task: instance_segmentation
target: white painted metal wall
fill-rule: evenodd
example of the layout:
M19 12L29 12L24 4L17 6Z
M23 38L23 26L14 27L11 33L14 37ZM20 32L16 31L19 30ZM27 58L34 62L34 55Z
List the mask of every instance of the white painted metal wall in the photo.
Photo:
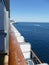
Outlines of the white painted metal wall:
M1 39L0 48L0 53L8 53L9 55L9 26L10 28L9 23L10 25L9 17L9 13L6 9L6 8L2 2L0 2L0 33L1 31L0 36L0 41Z

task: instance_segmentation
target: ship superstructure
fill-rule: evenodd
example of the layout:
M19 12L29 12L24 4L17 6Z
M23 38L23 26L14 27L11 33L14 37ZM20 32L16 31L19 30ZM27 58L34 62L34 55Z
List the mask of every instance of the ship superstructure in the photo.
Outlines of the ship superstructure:
M10 21L10 14L9 16L10 12L10 8L9 5L10 3L9 2L11 1L7 0L0 0L0 43L1 41L0 46L0 53L8 53L9 55L9 31L10 25L9 27Z
M10 22L10 7L9 8L10 4L10 0L0 0L0 64L3 65L49 65L46 63L42 63L40 60L33 51L32 49L31 51L31 45L28 41L27 43L24 38L18 30L13 26L13 22L12 19ZM10 23L11 21L12 21L12 23ZM32 58L31 56L32 54Z

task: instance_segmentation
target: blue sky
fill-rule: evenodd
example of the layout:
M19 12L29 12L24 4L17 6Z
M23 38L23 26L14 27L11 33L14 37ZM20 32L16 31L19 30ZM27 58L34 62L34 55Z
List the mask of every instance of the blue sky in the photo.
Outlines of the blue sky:
M10 3L10 10L11 16L10 14L11 18L12 19L18 22L19 21L20 22L24 21L25 22L49 22L49 0L11 0Z

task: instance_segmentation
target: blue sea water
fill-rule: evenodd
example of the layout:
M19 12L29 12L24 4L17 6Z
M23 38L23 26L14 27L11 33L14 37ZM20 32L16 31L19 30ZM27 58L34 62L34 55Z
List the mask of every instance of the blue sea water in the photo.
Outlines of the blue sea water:
M27 22L17 22L19 23L14 23L14 25L24 37L27 42L31 42L30 43L32 47L33 52L34 51L41 61L45 63L49 63L49 23L41 23Z

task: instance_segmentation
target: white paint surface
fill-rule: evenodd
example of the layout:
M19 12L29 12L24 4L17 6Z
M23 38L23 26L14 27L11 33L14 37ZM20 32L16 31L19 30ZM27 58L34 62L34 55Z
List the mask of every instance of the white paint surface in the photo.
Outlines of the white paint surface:
M24 37L22 36L21 36L17 37L18 44L19 43L23 43L24 41Z
M25 59L31 58L30 57L30 52L25 52L27 53L23 53Z
M22 52L29 52L31 49L31 45L28 43L23 43L25 44L20 44L20 49L21 47Z

